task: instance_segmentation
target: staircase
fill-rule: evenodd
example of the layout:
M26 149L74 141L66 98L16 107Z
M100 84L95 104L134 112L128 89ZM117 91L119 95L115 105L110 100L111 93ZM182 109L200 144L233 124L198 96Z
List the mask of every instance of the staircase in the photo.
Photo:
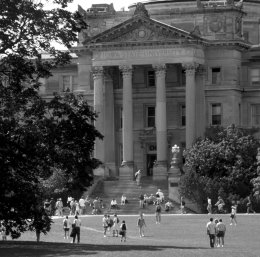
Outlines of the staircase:
M148 205L144 208L140 208L139 203L139 198L140 194L155 195L159 188L164 193L165 199L167 199L168 193L168 181L155 181L150 177L143 177L141 181L141 189L137 186L135 181L121 180L103 181L103 183L91 194L91 198L100 197L103 201L105 209L101 209L103 213L108 213L112 214L116 212L118 214L137 214L141 212L146 213L155 213L155 205ZM114 198L116 199L120 209L114 209L110 210L110 202ZM127 197L128 203L125 205L120 205L121 199L122 193ZM175 208L169 212L176 213L180 206L176 204ZM162 208L164 211L164 204Z

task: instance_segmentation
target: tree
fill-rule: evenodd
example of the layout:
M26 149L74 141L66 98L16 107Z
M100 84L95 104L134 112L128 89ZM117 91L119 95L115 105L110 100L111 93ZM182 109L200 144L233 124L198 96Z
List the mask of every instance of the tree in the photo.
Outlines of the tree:
M51 220L42 208L43 200L46 195L46 185L52 181L55 176L55 171L62 169L64 188L70 190L76 188L82 190L91 183L92 178L91 169L96 161L91 155L96 138L103 138L93 125L96 115L91 110L84 99L79 99L71 94L66 94L64 98L56 94L51 101L47 102L40 98L38 91L41 78L51 76L51 70L59 66L69 63L71 57L70 53L57 50L52 47L51 42L56 41L70 48L72 44L77 41L77 33L87 26L78 12L72 13L60 8L45 11L41 2L30 0L0 0L1 9L0 16L0 140L0 170L1 174L0 195L0 219L4 221L13 238L18 237L20 233L29 230L35 230L38 236L41 232L46 233L50 230ZM73 0L52 0L63 8ZM40 59L43 51L50 54L52 58L48 61Z
M189 149L185 153L185 161L186 171L181 180L181 186L180 188L181 194L197 202L201 209L205 209L207 195L215 202L219 194L226 200L227 204L234 200L239 200L251 194L253 189L252 179L256 177L257 174L256 169L257 165L256 160L257 148L259 147L259 143L253 136L238 128L232 125L222 130L218 128L218 132L209 138L199 140Z

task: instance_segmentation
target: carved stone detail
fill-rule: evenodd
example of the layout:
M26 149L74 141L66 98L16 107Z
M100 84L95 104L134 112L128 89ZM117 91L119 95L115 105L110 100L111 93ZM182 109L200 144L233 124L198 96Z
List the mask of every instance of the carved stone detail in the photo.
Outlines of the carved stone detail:
M120 65L122 66L119 66L120 71L122 72L123 78L128 78L132 77L132 73L133 71L132 66L124 65Z
M140 2L139 1L136 5L136 8L134 12L134 16L138 15L141 16L148 17L149 19L149 15L147 10L146 9L144 4Z
M153 64L154 71L155 69L156 77L160 77L165 76L166 70L166 65L164 64L155 64L154 66Z
M94 66L92 69L93 78L94 80L101 79L103 78L104 74L104 70L102 66Z
M183 63L182 66L185 70L185 73L189 76L195 75L196 70L199 66L199 64L197 63Z

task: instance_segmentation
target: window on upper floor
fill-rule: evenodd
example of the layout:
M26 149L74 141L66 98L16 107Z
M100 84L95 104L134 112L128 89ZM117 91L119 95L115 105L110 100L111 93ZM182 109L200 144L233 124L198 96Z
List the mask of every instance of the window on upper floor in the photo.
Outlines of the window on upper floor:
M181 104L180 108L181 116L181 126L186 126L186 108L184 104Z
M259 127L260 125L260 104L256 104L251 106L252 120L251 118L252 122L252 126L256 126Z
M155 127L155 106L147 106L146 109L146 127Z
M222 115L222 108L220 103L214 103L212 104L211 105L211 125L221 125L222 121L221 123Z
M73 92L73 91L76 87L78 84L78 76L74 75L66 75L62 76L62 91L65 92Z
M260 68L254 68L250 70L250 74L251 84L256 84L260 83Z
M153 70L147 70L147 87L155 87L155 71Z
M211 68L212 74L212 84L220 84L221 80L221 68L219 67L213 67Z

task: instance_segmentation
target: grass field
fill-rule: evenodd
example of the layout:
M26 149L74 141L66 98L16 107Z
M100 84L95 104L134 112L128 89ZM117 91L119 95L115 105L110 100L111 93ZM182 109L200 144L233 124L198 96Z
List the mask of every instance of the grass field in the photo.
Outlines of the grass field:
M55 219L50 233L46 236L42 235L40 244L35 243L35 233L26 233L18 240L0 241L0 257L30 257L39 256L58 257L73 256L77 257L86 256L99 256L110 257L133 256L166 257L170 256L187 257L223 257L260 257L260 215L237 215L238 226L229 226L229 214L213 216L214 217L222 218L227 227L224 248L218 248L210 249L205 227L210 217L209 215L191 215L174 215L162 216L162 224L155 224L155 219L153 215L146 215L145 219L147 226L144 237L140 239L136 224L137 216L119 216L120 221L125 220L128 228L127 233L127 242L121 243L120 239L109 234L106 238L103 237L102 220L102 216L90 216L80 217L82 223L80 244L71 244L69 240L63 238L62 219Z

